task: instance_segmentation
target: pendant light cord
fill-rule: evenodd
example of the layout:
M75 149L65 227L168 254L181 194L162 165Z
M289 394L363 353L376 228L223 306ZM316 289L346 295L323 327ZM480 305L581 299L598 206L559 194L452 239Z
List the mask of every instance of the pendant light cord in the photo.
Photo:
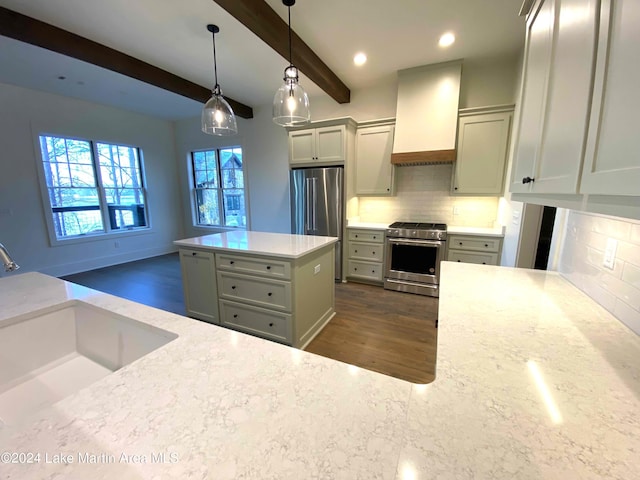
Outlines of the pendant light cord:
M293 65L292 60L292 52L291 25L291 21L290 6L288 6L288 27L289 47L289 54L290 66L292 66Z
M213 47L214 67L214 74L215 82L214 91L218 91L219 90L219 86L217 76L217 63L216 54L215 37L215 33L212 33L213 41Z

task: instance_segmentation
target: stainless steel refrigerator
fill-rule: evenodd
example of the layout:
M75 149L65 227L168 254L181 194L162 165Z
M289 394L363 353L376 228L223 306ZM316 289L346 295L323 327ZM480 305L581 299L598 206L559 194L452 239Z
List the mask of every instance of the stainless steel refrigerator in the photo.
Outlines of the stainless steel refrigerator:
M343 225L344 171L343 167L324 167L322 168L300 168L291 170L290 181L292 232L294 234L338 237L335 255L335 280L342 280L342 239Z

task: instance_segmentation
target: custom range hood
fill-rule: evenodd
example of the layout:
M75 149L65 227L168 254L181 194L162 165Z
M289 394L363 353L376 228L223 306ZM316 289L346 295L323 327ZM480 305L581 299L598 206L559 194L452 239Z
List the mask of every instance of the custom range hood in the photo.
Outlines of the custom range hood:
M399 81L394 142L391 158L391 163L399 166L450 163L456 160L456 150L455 150L462 62L461 60L401 70L397 73Z

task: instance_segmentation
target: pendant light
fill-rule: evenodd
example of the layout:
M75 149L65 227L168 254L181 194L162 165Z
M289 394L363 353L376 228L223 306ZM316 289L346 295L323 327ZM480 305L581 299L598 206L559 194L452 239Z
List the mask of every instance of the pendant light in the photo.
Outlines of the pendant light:
M283 85L279 88L274 97L273 106L273 121L282 126L294 126L306 124L310 121L309 99L307 94L299 83L298 70L292 63L291 32L291 24L290 7L295 4L295 0L283 0L282 3L288 7L289 65L284 71Z
M206 29L213 34L213 47L214 69L215 85L212 91L212 96L203 107L201 119L201 128L204 133L213 135L224 136L237 134L237 124L235 115L230 105L223 96L217 77L217 69L215 39L215 34L219 32L219 27L210 23Z

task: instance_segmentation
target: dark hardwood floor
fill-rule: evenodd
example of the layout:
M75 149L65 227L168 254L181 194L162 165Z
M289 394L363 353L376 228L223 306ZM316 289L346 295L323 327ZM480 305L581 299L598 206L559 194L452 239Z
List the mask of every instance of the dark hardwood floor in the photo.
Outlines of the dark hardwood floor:
M437 330L434 324L437 317L437 299L433 298L385 290L380 287L351 283L336 285L336 316L304 350L415 383L430 383L435 377ZM178 253L175 253L62 277L65 280L171 312L185 315L185 310Z

